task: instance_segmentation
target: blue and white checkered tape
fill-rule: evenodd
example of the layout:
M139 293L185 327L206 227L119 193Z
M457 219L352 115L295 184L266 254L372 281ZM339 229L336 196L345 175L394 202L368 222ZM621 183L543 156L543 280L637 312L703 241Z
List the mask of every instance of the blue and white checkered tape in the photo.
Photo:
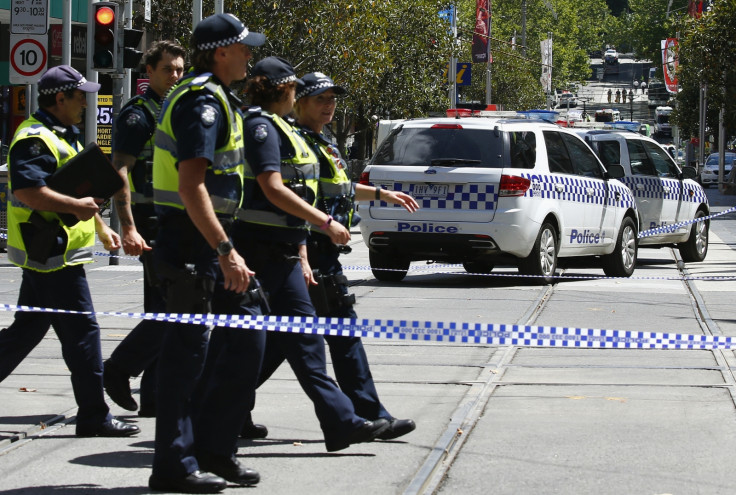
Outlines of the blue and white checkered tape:
M660 349L736 349L736 337L637 331L613 330L569 327L534 326L453 322L442 322L390 319L362 319L227 315L205 314L95 312L95 316L110 316L189 324L261 330L290 333L378 338L393 340L541 347L591 348ZM69 314L91 314L86 312L13 305L0 305L0 310L7 311L39 312Z

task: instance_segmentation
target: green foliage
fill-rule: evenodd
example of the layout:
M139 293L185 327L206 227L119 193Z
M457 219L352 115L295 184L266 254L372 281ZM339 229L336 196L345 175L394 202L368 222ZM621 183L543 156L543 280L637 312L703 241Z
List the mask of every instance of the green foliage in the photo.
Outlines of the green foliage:
M717 135L718 117L722 106L725 110L725 123L727 137L736 134L736 43L733 36L736 31L736 0L718 0L714 3L712 11L697 19L682 17L677 28L683 33L680 44L678 81L682 90L677 97L678 107L673 119L680 127L684 136L697 135L699 122L698 113L699 91L701 84L708 85L708 105L706 114L708 134Z

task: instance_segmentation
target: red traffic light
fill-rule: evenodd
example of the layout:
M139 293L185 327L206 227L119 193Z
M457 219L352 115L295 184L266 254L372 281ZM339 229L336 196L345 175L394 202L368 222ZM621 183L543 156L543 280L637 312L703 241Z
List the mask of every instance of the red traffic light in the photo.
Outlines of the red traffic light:
M95 19L98 24L107 26L114 23L115 19L115 13L113 9L105 6L97 9L95 15Z

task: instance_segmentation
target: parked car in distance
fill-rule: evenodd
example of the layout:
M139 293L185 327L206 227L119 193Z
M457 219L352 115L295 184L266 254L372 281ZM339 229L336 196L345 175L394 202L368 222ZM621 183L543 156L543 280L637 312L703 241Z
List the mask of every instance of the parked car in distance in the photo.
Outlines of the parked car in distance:
M614 49L607 49L604 54L604 59L607 64L614 64L618 63L618 59L619 57L618 52Z
M713 184L718 185L719 165L719 153L715 152L710 154L706 159L700 175L700 182L704 188L706 188ZM730 152L726 152L724 155L724 180L727 180L729 175L730 175L733 164L736 159L736 153Z
M564 92L558 96L557 105L559 108L576 107L577 105L577 100L576 96L569 92Z
M708 248L709 221L686 222L709 216L709 205L704 190L694 179L697 173L693 167L679 168L668 151L652 139L633 132L596 130L579 133L596 153L606 167L618 163L625 170L625 177L618 179L630 188L636 200L641 229L645 235L639 241L640 247L651 247L676 246L685 262L699 262L705 259ZM670 231L656 231L648 235L646 231L683 222L687 224Z
M543 283L551 283L555 275L558 257L586 257L610 276L630 277L636 265L638 224L635 202L630 190L615 178L624 174L620 166L613 166L607 171L583 140L571 131L541 120L485 118L431 118L405 121L395 128L378 149L361 176L361 183L412 194L421 206L415 214L379 200L360 207L362 237L369 249L370 265L377 280L399 281L404 278L412 261L427 260L462 264L470 273L489 273L499 261L515 263L522 274L531 275Z

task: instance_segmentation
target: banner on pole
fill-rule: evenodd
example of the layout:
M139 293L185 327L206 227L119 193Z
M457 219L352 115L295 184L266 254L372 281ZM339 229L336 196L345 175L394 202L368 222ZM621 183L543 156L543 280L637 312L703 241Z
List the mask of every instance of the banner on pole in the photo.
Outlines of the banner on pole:
M542 60L542 73L540 80L545 93L551 93L552 89L552 39L548 39L540 41Z
M473 36L472 49L472 63L487 63L492 62L492 57L490 53L490 34L491 12L491 0L476 0L476 19L475 28Z
M677 38L669 38L661 41L662 55L663 71L666 89L670 93L678 93L678 88L677 69L679 64L678 47L678 42Z

